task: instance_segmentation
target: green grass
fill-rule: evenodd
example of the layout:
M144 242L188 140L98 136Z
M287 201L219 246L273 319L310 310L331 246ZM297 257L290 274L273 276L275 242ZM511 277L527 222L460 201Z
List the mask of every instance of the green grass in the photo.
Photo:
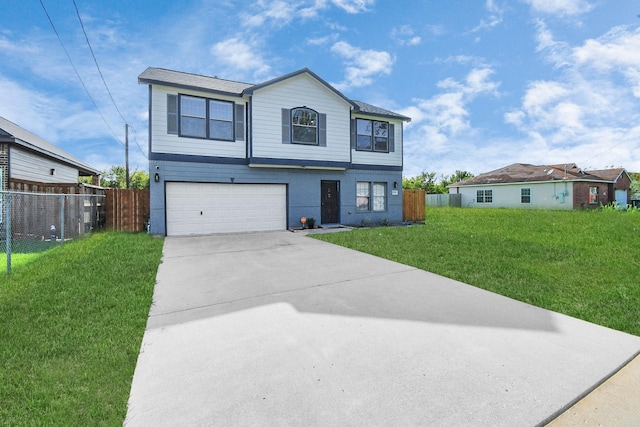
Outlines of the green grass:
M4 271L0 277L0 425L121 425L124 419L131 382L150 306L157 268L160 262L163 240L140 234L98 233L43 253L13 269L9 277Z
M409 265L504 295L528 303L640 336L640 214L636 212L580 211L542 211L495 209L446 209L427 209L425 224L411 227L385 227L355 230L351 232L316 235L314 237Z

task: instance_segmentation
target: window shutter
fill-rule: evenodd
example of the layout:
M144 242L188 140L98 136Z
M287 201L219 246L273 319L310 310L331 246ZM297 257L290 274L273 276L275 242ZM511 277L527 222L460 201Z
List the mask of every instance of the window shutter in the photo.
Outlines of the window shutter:
M178 134L178 96L174 94L167 94L167 134Z
M351 149L355 149L356 147L356 119L351 119Z
M241 104L235 104L235 140L240 141L244 141L245 125L245 121L244 106Z
M390 123L389 126L389 152L394 152L395 150L395 125Z
M285 144L290 144L291 142L290 131L290 110L288 109L284 109L283 107L282 112L282 143Z
M321 146L326 147L327 143L326 139L326 114L319 114L319 146Z

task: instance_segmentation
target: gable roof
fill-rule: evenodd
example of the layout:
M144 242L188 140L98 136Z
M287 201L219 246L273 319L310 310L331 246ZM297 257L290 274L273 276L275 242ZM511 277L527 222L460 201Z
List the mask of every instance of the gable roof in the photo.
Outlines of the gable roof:
M382 117L398 119L409 122L411 121L411 118L370 104L360 101L353 100L353 103L355 103L357 107L356 112L366 114L371 114L377 116L382 116Z
M615 183L622 173L627 173L623 168L611 169L585 172L574 163L550 165L535 165L519 163L515 163L510 165L488 172L460 182L449 185L449 187L454 187L478 185L488 185L537 182L566 181L591 181L610 182Z
M34 134L14 123L0 116L0 142L6 142L14 144L48 157L67 164L78 169L81 176L92 175L99 175L101 172L93 167L75 157L37 135Z
M238 96L242 96L244 90L253 87L253 84L238 82L212 77L158 68L148 67L138 78L139 83L150 84L157 84L186 89L190 89Z
M306 74L310 76L353 107L354 112L389 118L399 119L407 122L412 119L399 114L364 102L351 100L308 68L304 68L282 76L257 84L251 84L194 74L158 68L148 67L138 78L138 83L143 84L156 84L179 88L188 89L235 96L252 95L256 91L299 75Z
M257 90L259 90L269 86L300 75L305 74L309 75L346 102L350 104L355 108L357 107L353 102L332 86L308 68L304 68L293 72L267 81L253 86L244 90L244 93L251 95Z

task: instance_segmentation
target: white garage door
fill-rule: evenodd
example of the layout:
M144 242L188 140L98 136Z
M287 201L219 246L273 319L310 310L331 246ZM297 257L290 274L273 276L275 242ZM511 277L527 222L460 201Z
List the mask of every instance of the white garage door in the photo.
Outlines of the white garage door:
M281 230L286 229L286 186L279 184L225 184L168 182L166 188L167 236L174 236L237 232Z

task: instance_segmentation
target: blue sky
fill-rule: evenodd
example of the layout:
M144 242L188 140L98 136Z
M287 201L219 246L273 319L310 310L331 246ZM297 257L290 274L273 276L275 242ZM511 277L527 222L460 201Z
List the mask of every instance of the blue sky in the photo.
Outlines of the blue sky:
M586 169L621 167L640 173L640 4L630 0L458 0L454 1L310 0L195 1L137 0L75 0L88 38L111 95L107 91L94 62L72 0L41 0L93 101L84 90L48 20L39 0L1 2L0 16L0 115L35 133L101 170L124 163L124 123L130 123L130 169L147 170L147 88L137 84L137 77L148 65L256 84L307 66L352 99L370 103L413 117L405 129L404 176L416 176L423 170L448 175L458 169L477 174L513 163L554 164L573 162Z

